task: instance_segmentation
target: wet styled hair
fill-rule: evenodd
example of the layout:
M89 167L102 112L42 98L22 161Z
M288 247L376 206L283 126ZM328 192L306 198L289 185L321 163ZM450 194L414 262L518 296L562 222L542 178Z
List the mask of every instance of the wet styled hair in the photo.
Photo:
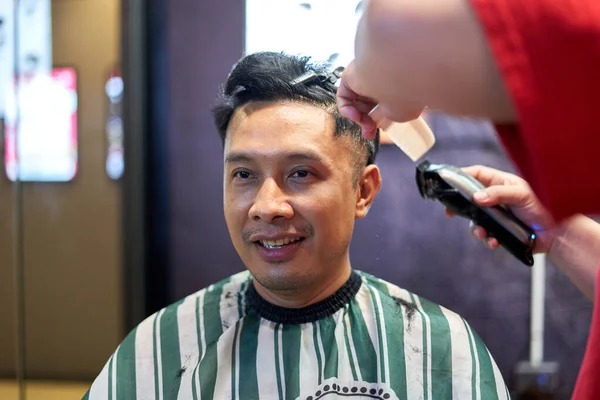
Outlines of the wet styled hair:
M211 111L223 145L225 141L227 129L235 111L246 104L257 102L289 101L310 104L322 108L331 114L335 119L335 125L334 136L347 136L353 140L357 170L361 171L366 165L374 164L379 146L379 131L374 139L368 141L362 136L360 126L339 113L336 102L336 95L337 87L329 81L315 79L299 84L294 84L294 80L311 71L320 76L326 76L329 72L328 66L311 63L309 57L294 56L275 52L261 52L247 55L238 62L230 73L226 82L222 87L217 103Z

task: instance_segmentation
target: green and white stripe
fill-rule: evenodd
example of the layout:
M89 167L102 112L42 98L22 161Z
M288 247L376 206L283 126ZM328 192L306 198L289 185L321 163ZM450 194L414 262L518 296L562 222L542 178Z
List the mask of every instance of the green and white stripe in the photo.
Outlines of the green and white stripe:
M158 315L156 314L142 322L137 328L137 332L135 338L135 352L136 356L135 360L136 376L136 393L139 398L150 400L156 400L156 395L155 380L156 382L155 366L156 358L155 360L154 328L154 324Z
M494 361L488 349L488 356L492 363L495 383L495 387L496 387L498 395L498 399L501 400L510 399L510 394L509 396L508 389L505 385L501 374L498 367ZM503 394L502 388L506 389Z
M319 333L318 340L320 350L323 355L322 364L323 362L323 380L338 376L340 357L340 347L338 346L339 340L338 336L336 335L337 327L337 323L335 317L341 315L341 310L333 316L327 317L318 321L317 324Z
M279 386L277 380L278 377L276 369L278 361L275 356L274 347L275 349L275 330L276 324L265 320L261 320L259 328L256 353L255 366L257 373L258 392L263 393L275 390ZM280 328L277 325L277 330Z
M110 398L112 399L116 399L117 398L117 394L116 390L117 386L117 364L114 360L118 359L118 349L119 351L118 347L113 357L112 358L111 363L109 367L109 370L111 370L110 374L109 383L109 390L111 390L111 394Z
M189 388L194 384L197 392L200 381L192 382L192 372L200 359L201 350L205 348L204 344L200 344L198 338L204 337L201 331L202 321L202 314L196 311L202 307L205 291L201 291L197 296L187 296L177 310L177 326L197 327L196 329L178 330L178 337L180 348L186 350L183 352L179 351L179 373L181 374L180 387L177 392L178 394L177 400L186 400L185 388Z
M108 370L114 358L114 354L108 361L103 368L99 375L93 383L86 395L88 399L110 399L109 392L109 387L108 376L109 378Z
M243 294L251 276L245 272L218 283L150 316L131 332L107 362L85 397L91 400L109 400L230 399L272 399L283 400L316 397L316 393L334 387L388 393L391 399L509 399L508 393L498 367L480 338L459 315L396 286L363 273L363 284L353 300L329 317L303 325L283 325L268 321L251 312L247 313ZM414 311L398 304L397 298L413 304Z
M472 374L472 381L473 385L472 398L478 400L481 398L480 387L480 379L479 372L480 374L479 360L476 353L476 346L474 338L470 329L467 323L463 319L463 323L468 334L469 340L469 348L471 356Z
M299 356L303 363L302 367L299 371L299 380L305 384L310 383L316 387L323 381L322 377L323 373L323 365L322 361L324 358L322 351L322 347L319 343L318 331L318 327L316 323L311 323L306 325L302 331Z
M345 347L348 354L348 358L350 363L350 367L352 371L352 375L355 381L362 381L363 379L359 362L358 357L361 353L355 344L353 336L353 332L352 326L350 320L350 306L346 304L344 315L344 329ZM361 338L357 338L357 343L360 345L365 344L367 337L363 337ZM371 367L363 364L361 365L365 365L365 369Z
M243 325L241 328L239 344L239 354L240 366L243 362L244 367L239 369L239 398L258 398L259 387L258 384L258 378L261 374L256 371L261 371L262 365L262 360L257 359L257 353L259 332L261 321L258 317L252 316L246 316L243 321Z
M413 312L411 315L405 314L402 322L402 326L398 328L403 330L404 337L402 349L404 355L406 387L406 392L403 397L409 399L413 396L418 396L417 398L427 399L426 394L430 391L429 386L431 382L428 378L428 371L425 367L429 365L427 357L429 353L427 330L427 325L421 312ZM412 299L412 295L405 291L397 288L390 288L390 294L404 300L408 299L408 303L413 303Z
M237 341L238 325L234 324L231 328L224 331L221 337L216 344L217 352L217 360L216 371L218 371L214 385L215 392L209 394L214 396L218 394L223 396L224 398L233 399L232 387L235 383L232 378L235 378L234 371L238 368L233 361L233 355ZM208 391L202 390L202 399L209 397Z
M160 310L154 322L154 364L156 380L155 381L155 394L157 400L163 400L163 371L162 366L163 362L161 348L162 350L161 335L161 326L160 322L165 310Z
M429 317L422 307L420 300L417 296L411 294L412 303L416 305L418 312L421 317L422 331L422 347L423 361L422 368L423 372L422 375L424 380L423 383L423 399L428 400L432 398L432 360L431 331L431 323Z
M280 324L276 324L274 330L274 336L273 343L274 341L273 362L274 360L276 378L278 399L284 398L286 391L286 382L285 369L283 365L283 326Z
M385 315L383 309L381 297L378 291L376 291L369 286L369 290L372 297L373 307L375 318L377 336L376 341L377 345L378 365L378 378L380 382L390 383L390 372L388 367L389 363L389 352L387 340L387 334L386 325L384 319Z
M473 356L470 350L468 352L463 349L470 348L470 337L462 320L455 317L450 311L443 309L443 312L447 319L451 330L453 332L452 341L452 356L453 364L458 365L471 365L473 361ZM472 382L473 368L452 368L453 393L454 397L463 398L472 398L472 387L460 383L463 382Z
M381 359L384 353L381 350L381 323L379 320L379 311L374 302L373 295L365 283L353 301L357 303L358 309L360 311L358 319L358 327L363 326L367 330L369 341L362 341L364 350L359 353L370 355L370 359L366 362L373 364L375 368L369 367L371 377L365 379L369 381L386 382L382 376L385 372L385 368L382 364ZM367 280L363 278L363 284ZM369 319L367 316L373 316Z

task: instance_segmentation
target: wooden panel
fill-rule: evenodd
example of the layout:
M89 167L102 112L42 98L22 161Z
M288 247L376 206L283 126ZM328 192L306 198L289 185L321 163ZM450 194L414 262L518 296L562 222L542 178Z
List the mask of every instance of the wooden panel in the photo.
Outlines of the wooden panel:
M105 172L106 142L104 128L106 111L104 85L109 68L119 60L120 36L120 2L116 0L88 0L52 2L54 64L62 66L73 66L77 69L79 89L79 169L77 178L67 183L26 183L23 188L24 268L26 288L26 365L28 378L89 380L95 377L123 337L122 324L120 196L120 186L108 178ZM10 288L0 287L0 312L3 317L0 336L0 372L10 375L14 356L5 350L15 347L9 336L14 330L14 319L10 318L11 298ZM14 204L10 203L10 186L4 179L0 179L0 253L9 255L12 237L10 213ZM0 286L11 281L10 272L4 261L0 273Z

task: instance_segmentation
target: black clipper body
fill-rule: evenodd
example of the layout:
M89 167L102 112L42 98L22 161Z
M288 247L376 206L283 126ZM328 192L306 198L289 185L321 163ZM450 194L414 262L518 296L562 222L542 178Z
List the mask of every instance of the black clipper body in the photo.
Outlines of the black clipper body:
M480 190L485 188L481 183L455 166L439 164L431 164L427 161L424 161L417 166L416 179L421 196L426 199L433 199L439 201L459 215L470 220L487 230L488 236L496 238L500 244L514 256L529 267L534 264L533 252L536 236L535 232L517 218L507 208L499 206L489 207L482 207L472 202L473 194Z

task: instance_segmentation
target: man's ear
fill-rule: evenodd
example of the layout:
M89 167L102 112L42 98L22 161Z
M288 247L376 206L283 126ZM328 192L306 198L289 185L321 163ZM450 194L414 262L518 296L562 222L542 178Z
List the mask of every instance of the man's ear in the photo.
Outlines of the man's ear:
M362 218L366 216L371 206L381 187L381 176L379 168L375 165L368 165L362 171L358 181L357 201L355 218L358 219Z

